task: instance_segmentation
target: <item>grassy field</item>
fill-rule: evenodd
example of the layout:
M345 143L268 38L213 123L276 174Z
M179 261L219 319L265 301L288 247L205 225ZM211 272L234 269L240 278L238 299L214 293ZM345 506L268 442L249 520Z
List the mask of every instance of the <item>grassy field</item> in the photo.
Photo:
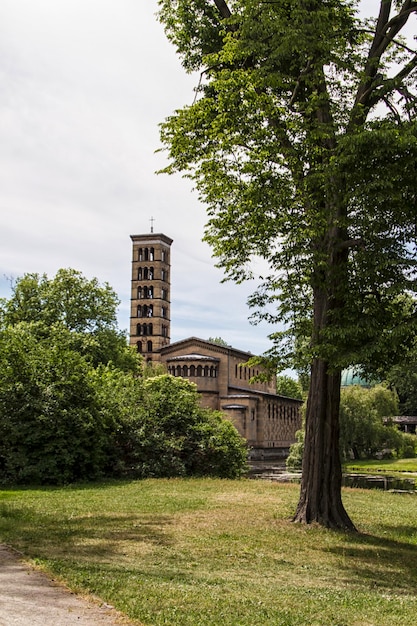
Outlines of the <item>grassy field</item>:
M413 458L409 459L398 459L376 460L364 460L350 461L344 464L344 471L354 472L371 473L384 473L393 475L396 474L400 474L405 472L414 474L417 478L417 458Z
M126 614L135 624L189 626L407 626L415 623L417 610L417 496L366 490L343 490L344 504L361 533L351 534L292 524L289 520L298 499L298 485L251 480L229 481L203 479L187 480L174 479L35 489L0 490L0 540L18 549L55 577L59 577L79 593L96 595Z

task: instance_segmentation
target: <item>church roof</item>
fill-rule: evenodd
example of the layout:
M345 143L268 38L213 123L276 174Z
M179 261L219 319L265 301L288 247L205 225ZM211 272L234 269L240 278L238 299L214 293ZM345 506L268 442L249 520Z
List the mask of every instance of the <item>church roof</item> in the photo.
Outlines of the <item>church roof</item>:
M246 361L254 355L250 352L246 352L235 348L231 346L226 346L210 341L195 337L190 337L170 344L161 348L161 353L168 356L170 352L174 352L180 348L184 348L186 346L190 346L192 353L198 354L198 347L200 346L205 349L208 349L213 352L217 352L225 354L231 354L243 360L241 361Z
M213 361L217 362L220 360L219 358L207 355L203 355L196 353L189 353L191 354L186 354L167 358L167 361L177 361L190 360L197 361L195 360L204 361Z

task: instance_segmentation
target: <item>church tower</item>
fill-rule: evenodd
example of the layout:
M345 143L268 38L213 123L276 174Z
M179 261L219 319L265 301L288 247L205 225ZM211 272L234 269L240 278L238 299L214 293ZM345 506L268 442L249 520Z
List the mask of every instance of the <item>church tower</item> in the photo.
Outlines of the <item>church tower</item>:
M130 235L133 244L132 257L131 308L130 327L130 345L135 346L143 356L146 361L160 361L160 349L170 343L170 247L173 240L162 234L154 234L152 226L150 234Z

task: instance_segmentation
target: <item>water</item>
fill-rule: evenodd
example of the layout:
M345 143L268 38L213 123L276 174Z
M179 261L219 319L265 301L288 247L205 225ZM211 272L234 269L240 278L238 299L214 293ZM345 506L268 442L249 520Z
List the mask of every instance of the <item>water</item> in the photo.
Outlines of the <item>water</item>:
M401 492L417 492L416 477L409 478L385 475L383 474L379 475L359 474L354 473L350 474L344 474L342 481L343 486L355 488L389 490ZM271 480L279 482L292 482L299 483L301 479L301 472L289 472L283 464L279 465L263 464L259 463L253 465L249 474L251 478Z
M400 491L405 491L409 492L416 491L416 478L400 478L395 476L381 475L376 476L365 474L348 474L343 476L343 486L370 489L376 489Z

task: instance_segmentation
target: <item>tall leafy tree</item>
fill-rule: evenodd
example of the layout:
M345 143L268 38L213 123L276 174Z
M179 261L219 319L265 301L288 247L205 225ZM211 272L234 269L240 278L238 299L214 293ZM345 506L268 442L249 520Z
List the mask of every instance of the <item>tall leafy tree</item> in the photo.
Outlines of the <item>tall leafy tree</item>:
M272 322L284 321L287 330L273 335L276 360L284 367L300 356L310 364L311 378L306 413L306 437L300 498L294 520L306 523L315 522L330 527L355 529L341 499L341 468L339 454L339 413L341 368L354 363L371 364L385 358L400 358L415 324L416 308L406 313L396 305L399 294L415 291L415 242L417 131L416 118L416 50L400 36L417 12L417 2L381 0L375 19L361 19L357 3L352 0L285 0L260 2L253 0L159 0L159 16L187 71L200 73L194 103L176 112L162 124L161 137L171 159L166 172L182 171L194 181L210 217L204 234L227 277L239 282L251 275L251 257L258 255L267 261L270 269L250 303L258 307L274 304L259 312ZM301 339L310 336L308 345Z
M398 400L396 394L381 384L370 388L365 388L358 386L352 386L342 389L341 396L340 421L341 425L340 447L343 458L348 458L351 454L355 459L366 458L372 458L376 453L388 448L398 450L402 447L403 434L399 432L395 426L384 423L384 418L394 417L398 412Z
M111 362L117 367L127 370L136 370L139 365L138 358L128 346L125 333L118 329L117 320L117 308L120 301L113 289L108 283L100 284L97 278L88 279L80 272L71 268L58 270L54 277L50 278L45 274L27 273L14 282L10 299L0 299L0 329L23 323L31 324L31 332L36 333L41 339L62 332L67 343L72 338L72 347L86 357L94 365Z

